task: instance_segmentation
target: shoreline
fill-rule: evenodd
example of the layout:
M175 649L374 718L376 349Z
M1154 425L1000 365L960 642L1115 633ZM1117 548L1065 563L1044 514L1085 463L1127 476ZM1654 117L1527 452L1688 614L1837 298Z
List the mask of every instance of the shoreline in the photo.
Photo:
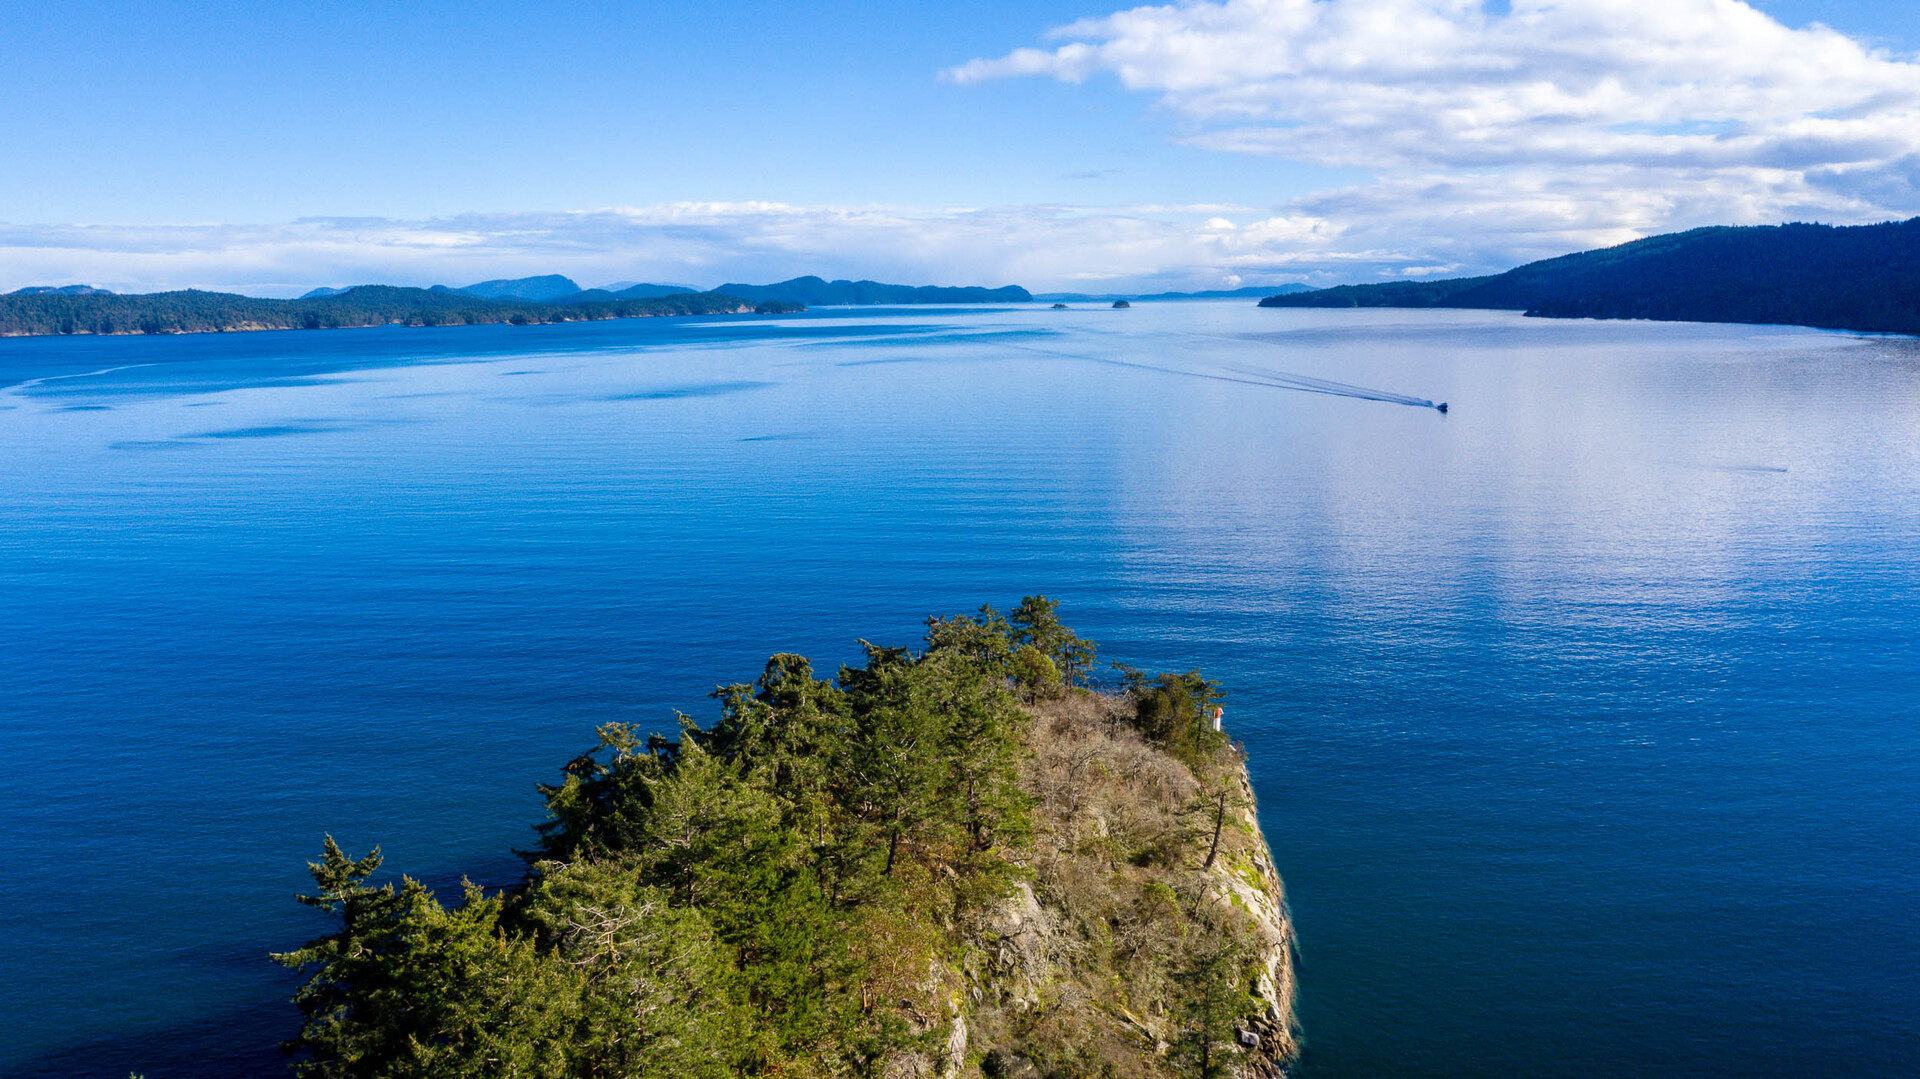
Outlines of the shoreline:
M70 333L60 332L0 331L0 339L63 337L87 337L194 336L236 333L346 330L393 328L422 329L441 329L491 325L510 325L524 328L579 322L616 321L630 319L723 316L770 314L747 306L739 310L690 313L670 312L603 315L566 319L515 322L509 319L449 322L426 322L418 320L400 320L332 325L315 327L271 325L259 323L248 323L205 329L183 329L171 328L152 331L137 329L116 329L111 331L77 330Z
M386 326L415 327L502 324L521 326L629 318L703 315L794 314L806 310L803 304L771 301L755 302L722 293L690 293L640 299L553 303L481 299L422 289L385 286L361 286L330 296L307 299L266 299L194 290L124 296L112 294L41 294L0 296L0 337L131 336L167 336L184 334L368 328Z
M1269 304L1262 302L1257 307L1276 310L1355 311L1432 311L1499 312L1530 319L1558 322L1588 321L1717 326L1747 326L1761 328L1799 329L1869 338L1920 339L1920 330L1884 330L1802 322L1629 315L1568 314L1506 306L1428 305L1406 304L1355 304L1345 305Z

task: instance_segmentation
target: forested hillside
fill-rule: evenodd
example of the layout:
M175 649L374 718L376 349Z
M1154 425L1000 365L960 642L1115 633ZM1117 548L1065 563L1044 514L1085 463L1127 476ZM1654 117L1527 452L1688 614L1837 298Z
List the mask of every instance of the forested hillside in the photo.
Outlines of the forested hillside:
M1876 332L1920 333L1920 217L1904 222L1845 227L1809 224L1703 228L1533 263L1494 276L1339 287L1263 299L1262 307L1402 307L1511 309L1542 317L1640 318L1662 320L1786 324Z
M543 791L548 808L520 887L442 899L411 880L378 884L380 852L353 857L328 840L307 902L335 919L330 932L278 958L310 975L297 1000L305 1023L289 1047L303 1076L727 1077L732 1076L1273 1077L1294 1052L1289 927L1239 756L1209 719L1218 687L1194 672L1153 677L1126 668L1124 696L1096 696L1080 686L1095 649L1058 622L1052 602L1030 596L1011 613L930 619L919 650L864 644L865 662L822 679L800 655L774 654L755 683L720 686L718 719L705 727L684 716L671 736L613 723Z
M711 293L556 304L513 300L492 300L451 292L368 284L329 295L286 300L193 290L137 295L48 292L0 294L0 336L72 334L189 333L279 329L321 329L390 325L426 326L501 323L524 324L673 315L702 315L792 311L792 305L758 305L739 297Z

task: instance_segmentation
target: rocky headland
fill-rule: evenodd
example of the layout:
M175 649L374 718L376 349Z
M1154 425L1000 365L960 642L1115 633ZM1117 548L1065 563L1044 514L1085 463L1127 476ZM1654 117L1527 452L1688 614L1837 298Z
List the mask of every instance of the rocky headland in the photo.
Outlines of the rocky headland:
M1244 752L1220 729L1219 685L1193 672L1152 675L1124 666L1118 693L1086 688L1095 648L1058 622L1052 602L1036 595L1009 611L931 619L919 649L863 644L865 663L819 679L803 656L776 653L755 682L719 687L720 718L706 726L683 716L676 736L613 723L543 791L548 808L522 884L496 892L473 886L448 903L409 878L379 883L380 853L353 858L328 839L306 903L337 918L334 930L276 958L310 975L295 1001L305 1021L287 1046L298 1073L311 1076L782 1077L918 1079L1272 1079L1297 1057L1293 935L1280 879L1258 821Z

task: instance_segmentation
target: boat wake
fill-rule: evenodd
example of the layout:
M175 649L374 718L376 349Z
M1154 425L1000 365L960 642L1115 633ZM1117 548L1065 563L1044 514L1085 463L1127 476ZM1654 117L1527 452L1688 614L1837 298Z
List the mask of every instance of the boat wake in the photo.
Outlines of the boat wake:
M1415 396L1339 382L1305 375L1254 368L1235 367L1230 369L1264 384L1279 388L1397 404L1413 407L1432 408L1444 414L1448 411L1449 404Z
M1396 392L1360 386L1301 374L1248 367L1223 367L1224 372L1187 369L1128 361L1032 346L1007 344L1003 347L1102 364L1231 383L1433 409L1445 415L1449 410L1448 403Z
M23 396L31 394L47 383L69 380L84 379L152 365L148 363L138 363L105 368L97 370L45 376L27 379L4 387L6 392Z

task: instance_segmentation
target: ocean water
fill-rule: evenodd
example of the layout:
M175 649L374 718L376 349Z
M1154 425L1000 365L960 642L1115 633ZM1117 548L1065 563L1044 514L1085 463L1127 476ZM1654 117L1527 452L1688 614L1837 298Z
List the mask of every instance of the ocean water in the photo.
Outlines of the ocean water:
M1112 309L833 309L798 317L0 342L0 862L0 1075L270 1075L293 1024L292 976L264 960L324 928L292 899L325 832L431 884L511 881L540 810L534 791L606 721L710 717L713 684L752 678L770 651L803 650L825 667L857 657L856 637L910 642L924 617L1046 592L1107 657L1157 669L1199 668L1226 683L1228 728L1248 746L1263 819L1299 925L1306 1076L1914 1075L1920 1056L1920 345L1780 328L1530 320L1497 312L1263 311L1245 303L1167 303Z

